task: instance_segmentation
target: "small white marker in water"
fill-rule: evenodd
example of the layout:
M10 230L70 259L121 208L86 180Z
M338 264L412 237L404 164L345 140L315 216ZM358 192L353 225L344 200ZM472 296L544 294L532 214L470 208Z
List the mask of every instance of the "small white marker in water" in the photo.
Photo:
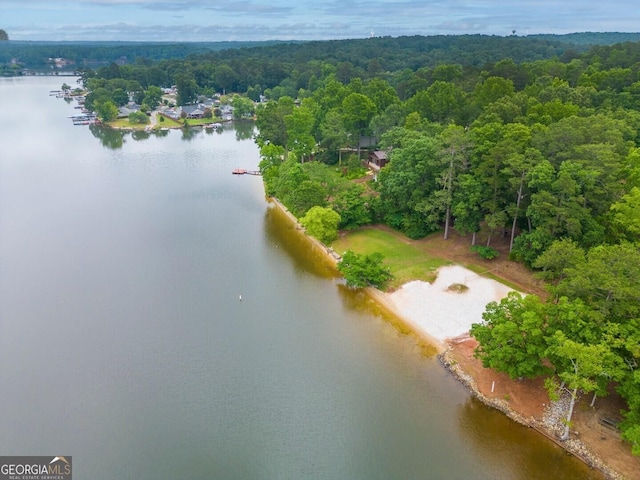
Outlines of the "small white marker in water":
M239 301L242 301L242 295L239 295Z

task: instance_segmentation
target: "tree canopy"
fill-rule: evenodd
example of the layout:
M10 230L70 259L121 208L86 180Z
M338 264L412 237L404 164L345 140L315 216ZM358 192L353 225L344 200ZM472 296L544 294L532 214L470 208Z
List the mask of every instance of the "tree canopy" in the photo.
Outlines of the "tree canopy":
M349 250L344 253L341 260L338 265L338 269L344 277L348 286L358 288L370 286L381 288L390 280L393 278L389 270L383 264L383 256L379 253L374 253L367 255L363 255L355 253Z

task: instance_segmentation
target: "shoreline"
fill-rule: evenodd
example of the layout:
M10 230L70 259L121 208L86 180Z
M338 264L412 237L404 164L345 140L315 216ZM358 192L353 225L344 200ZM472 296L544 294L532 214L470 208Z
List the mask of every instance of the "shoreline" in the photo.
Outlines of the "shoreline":
M446 370L469 390L470 394L484 404L501 412L514 422L533 429L566 452L572 455L589 467L600 472L606 479L615 480L625 480L625 477L611 468L597 455L593 453L578 439L572 438L563 442L555 435L552 428L544 422L533 417L528 417L521 414L509 406L508 402L502 399L489 397L481 392L474 378L464 370L452 356L452 348L450 344L447 349L438 355L438 360Z
M573 438L563 442L554 436L553 428L541 420L523 415L510 407L507 401L499 398L492 398L482 393L473 376L462 368L452 355L455 344L470 339L468 331L471 324L481 320L481 313L479 319L468 321L469 326L466 331L446 336L434 334L429 328L428 322L420 321L420 315L433 314L434 305L425 304L423 292L433 289L435 294L442 295L443 291L437 280L432 285L426 282L409 282L395 292L386 293L373 287L367 287L363 289L366 294L375 304L389 315L404 332L412 334L423 347L426 342L433 349L439 363L476 398L484 404L501 412L513 421L527 427L532 428L568 453L574 456L589 467L598 471L607 479L622 480L626 478L614 470L598 456L590 451L579 439ZM329 247L307 234L294 215L277 198L266 196L267 202L274 208L278 208L308 240L313 247L324 253L323 257L335 268L341 257ZM468 276L467 281L473 282L481 279L485 288L484 294L490 299L482 306L482 312L489 301L498 301L510 292L515 290L497 281L483 277L461 266L453 265L453 268L460 269L455 273ZM411 305L397 300L398 294L403 295L402 289L407 285L413 288L413 292L404 292L408 297L419 298L422 307L411 313ZM452 316L451 303L452 299L448 299L444 314ZM502 287L494 291L485 291L493 283L498 284ZM448 290L448 295L461 295ZM456 280L455 275L444 281ZM439 307L444 307L441 296ZM438 271L440 277L440 271L449 267L441 267ZM460 283L452 281L451 285ZM466 290L463 295L470 293Z

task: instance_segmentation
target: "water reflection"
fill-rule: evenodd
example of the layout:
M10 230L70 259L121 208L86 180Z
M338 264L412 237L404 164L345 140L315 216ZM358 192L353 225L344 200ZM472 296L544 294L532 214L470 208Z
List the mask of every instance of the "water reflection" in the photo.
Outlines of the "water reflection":
M186 141L190 141L197 137L202 131L202 128L190 127L183 127L181 130L182 136L182 140Z
M559 478L570 480L603 479L602 475L591 469L559 447L552 444L541 435L536 436L532 430L510 420L503 414L488 407L475 398L470 398L459 408L459 427L465 437L473 442L473 447L481 451L483 460L500 468L504 461L505 456L515 459L513 463L501 467L509 470L505 474L505 478L528 480L540 478L540 465L545 465L544 478ZM513 465L519 466L516 470Z
M156 130L153 132L156 137L161 138L167 137L169 133L169 129L163 129L159 130Z
M242 120L238 121L235 121L234 124L236 135L236 140L240 141L243 140L249 140L253 138L255 127L255 122L248 120Z
M93 124L89 126L90 131L95 138L99 139L103 146L112 150L121 149L124 143L125 132L98 125Z
M143 130L132 130L131 135L132 139L138 141L142 140L146 140L150 138L151 134L150 132L147 132Z
M98 139L103 146L109 149L116 150L122 148L126 142L126 137L130 136L133 141L143 141L153 137L163 138L168 136L170 129L165 129L148 131L142 130L121 130L94 124L90 124L89 129L93 136ZM185 141L190 141L196 138L204 131L207 135L211 135L215 134L222 135L224 129L220 128L216 129L203 129L200 127L189 127L179 129L182 135L181 139ZM237 140L252 138L254 127L254 122L243 122L245 123L235 125Z
M292 221L281 209L276 207L275 203L271 203L265 212L265 232L267 236L269 245L283 253L286 253L295 266L297 273L309 274L323 278L337 278L337 272L327 263L325 255Z

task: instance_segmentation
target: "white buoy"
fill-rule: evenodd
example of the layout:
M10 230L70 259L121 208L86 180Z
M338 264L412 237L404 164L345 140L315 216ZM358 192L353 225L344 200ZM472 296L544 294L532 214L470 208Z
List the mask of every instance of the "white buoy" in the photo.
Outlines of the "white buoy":
M239 301L242 301L242 295L239 295Z

